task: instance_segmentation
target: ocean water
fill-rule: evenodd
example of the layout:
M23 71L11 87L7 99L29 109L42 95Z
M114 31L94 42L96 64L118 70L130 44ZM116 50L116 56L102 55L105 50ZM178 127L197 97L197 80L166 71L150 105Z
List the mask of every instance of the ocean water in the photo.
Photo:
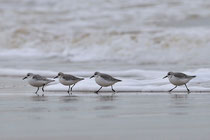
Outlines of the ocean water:
M199 67L205 67L210 64L210 59L209 55L210 47L210 13L209 9L210 5L210 1L202 0L197 1L185 0L117 0L112 1L108 0L47 0L0 0L0 50L1 48L0 57L9 59L28 59L28 57L41 61L48 58L60 59L69 62L80 62L111 61L120 62L138 65L169 65L174 64L183 66L188 65L195 65Z

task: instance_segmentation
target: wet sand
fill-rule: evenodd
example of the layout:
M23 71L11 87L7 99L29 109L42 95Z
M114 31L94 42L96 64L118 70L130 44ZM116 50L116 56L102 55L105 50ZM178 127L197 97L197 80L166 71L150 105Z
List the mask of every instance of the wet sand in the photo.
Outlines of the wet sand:
M0 104L0 110L1 114L0 119L0 133L1 139L72 139L76 140L89 139L95 140L116 139L124 140L131 139L140 139L169 140L199 139L206 140L210 138L210 93L193 93L188 95L185 93L176 93L172 94L160 93L155 94L153 93L120 93L110 97L111 93L103 93L100 95L96 95L93 93L74 93L70 97L63 93L46 92L45 97L38 97L33 94L34 88L29 86L25 83L20 82L19 78L9 77L1 77Z

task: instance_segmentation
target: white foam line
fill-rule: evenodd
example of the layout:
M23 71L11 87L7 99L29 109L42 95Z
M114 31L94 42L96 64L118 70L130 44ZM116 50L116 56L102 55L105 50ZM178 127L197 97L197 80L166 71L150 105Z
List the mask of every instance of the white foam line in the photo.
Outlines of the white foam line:
M167 73L164 71L160 71L146 70L142 70L130 69L132 70L116 71L101 71L99 72L105 73L116 76L117 77L148 77L152 78L157 77L158 79L161 75L161 77ZM44 76L50 76L50 77L54 76L58 74L58 70L57 72L55 71L40 70L28 69L17 69L5 68L1 68L0 71L0 75L3 76L24 76L28 73L30 72L33 73L40 74ZM75 75L89 77L93 75L95 71L68 71L70 72L65 72L63 73L67 73Z

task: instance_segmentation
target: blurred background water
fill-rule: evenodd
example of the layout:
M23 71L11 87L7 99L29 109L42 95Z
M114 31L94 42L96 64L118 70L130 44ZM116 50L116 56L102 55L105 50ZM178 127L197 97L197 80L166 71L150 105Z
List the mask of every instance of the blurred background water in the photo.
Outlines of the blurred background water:
M190 65L196 67L208 67L210 63L209 50L210 52L210 1L202 0L197 1L185 0L115 0L58 0L0 0L0 57L4 61L11 61L12 65L10 67L16 63L21 64L25 67L30 67L30 64L37 61L42 62L53 60L52 62L57 60L61 63L86 63L107 62L107 66L111 63L119 64L122 63L132 66L141 65L141 66L148 65L158 66L159 65L170 65L183 66ZM22 64L23 59L31 62ZM9 66L8 62L5 64L1 62L5 67Z

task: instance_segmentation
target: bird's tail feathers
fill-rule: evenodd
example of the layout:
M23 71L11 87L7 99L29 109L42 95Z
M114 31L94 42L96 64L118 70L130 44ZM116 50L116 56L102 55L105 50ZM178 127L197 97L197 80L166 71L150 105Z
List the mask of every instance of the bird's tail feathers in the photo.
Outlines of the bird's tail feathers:
M197 76L193 75L195 76L191 76L191 78L195 78Z
M83 78L78 79L81 81L85 79Z
M48 79L48 84L47 82L46 86L50 85L54 85L56 83L53 83L55 80Z
M117 82L121 82L123 80L116 79Z
M54 82L56 80L50 80L50 82Z

